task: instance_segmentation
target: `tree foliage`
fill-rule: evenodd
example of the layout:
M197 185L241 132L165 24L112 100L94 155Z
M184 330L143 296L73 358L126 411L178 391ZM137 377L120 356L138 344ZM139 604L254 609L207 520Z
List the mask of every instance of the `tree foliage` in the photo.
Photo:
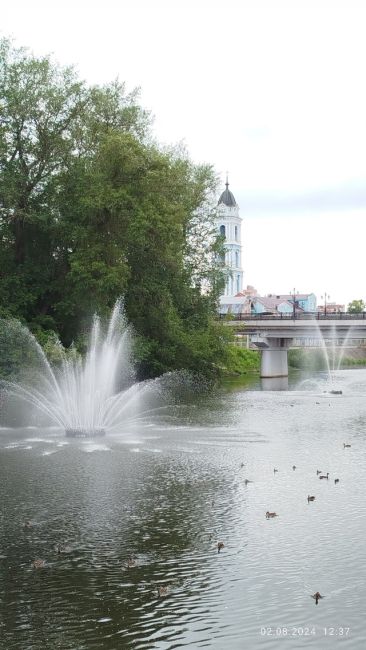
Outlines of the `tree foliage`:
M172 368L188 368L209 374L214 374L225 358L227 331L214 320L217 300L223 285L222 269L219 262L222 244L214 226L216 179L212 167L194 165L182 149L164 149L152 141L149 115L138 104L138 92L127 93L124 85L117 81L102 87L90 87L78 79L73 69L57 67L49 58L36 58L23 49L16 50L5 39L0 47L0 316L18 318L26 322L42 337L42 331L55 331L67 346L74 342L95 311L105 314L119 296L124 295L127 315L136 330L141 376L152 376Z
M366 305L364 301L361 299L357 299L359 300L354 300L349 303L348 306L347 311L350 313L362 313L365 309Z

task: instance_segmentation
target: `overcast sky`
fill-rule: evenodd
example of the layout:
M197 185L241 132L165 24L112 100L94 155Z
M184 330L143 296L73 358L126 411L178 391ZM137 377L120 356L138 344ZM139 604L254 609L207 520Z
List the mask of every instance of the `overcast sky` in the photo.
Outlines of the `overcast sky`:
M243 251L244 283L255 285L260 292L286 293L294 287L301 292L315 291L319 299L326 291L335 302L347 302L355 298L366 298L366 167L366 92L365 73L366 51L366 0L108 0L98 1L66 0L2 0L0 35L13 37L16 45L27 45L37 54L52 53L61 64L75 64L81 76L91 82L103 83L118 77L131 88L141 86L141 103L155 115L155 134L160 141L170 143L184 141L194 161L212 163L224 182L226 169L243 218Z

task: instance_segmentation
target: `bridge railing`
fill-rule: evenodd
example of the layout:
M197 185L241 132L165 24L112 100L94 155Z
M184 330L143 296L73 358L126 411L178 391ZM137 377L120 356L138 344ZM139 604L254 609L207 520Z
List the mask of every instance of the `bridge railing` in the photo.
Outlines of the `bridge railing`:
M234 321L283 320L287 321L294 320L343 320L366 320L366 312L356 313L343 312L327 314L316 312L318 313L284 313L270 314L266 313L260 314L244 314L246 313L235 314L231 313L227 314L219 314L219 318L222 320Z

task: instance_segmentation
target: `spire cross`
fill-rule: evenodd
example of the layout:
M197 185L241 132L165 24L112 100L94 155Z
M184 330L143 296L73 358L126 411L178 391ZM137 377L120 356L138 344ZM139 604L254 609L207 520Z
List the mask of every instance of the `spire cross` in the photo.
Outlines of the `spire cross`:
M226 171L226 183L225 183L227 190L229 185L228 178L228 171Z

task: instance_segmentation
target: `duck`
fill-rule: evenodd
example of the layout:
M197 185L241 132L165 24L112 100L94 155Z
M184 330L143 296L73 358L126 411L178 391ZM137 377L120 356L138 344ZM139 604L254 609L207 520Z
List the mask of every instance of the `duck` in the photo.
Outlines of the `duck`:
M320 470L318 470L316 471L317 475L321 474L323 472Z
M67 553L71 552L71 548L68 546L64 544L56 544L55 546L55 550L58 554Z
M163 597L168 595L170 591L170 585L158 585L157 588L157 593L158 597Z
M137 566L137 562L135 558L132 555L128 557L126 564L125 563L126 568L132 568Z
M31 521L30 520L26 520L23 525L23 528L30 529L28 528L32 528L32 526L33 526Z
M292 467L293 470L296 470L296 466L294 464Z
M244 466L244 462L242 462L240 466L240 468L243 468Z
M351 446L351 444L343 443L343 447L346 448L350 448Z
M273 472L275 473L278 472L278 469L274 468Z
M224 544L223 542L219 542L218 541L217 546L218 553L220 553L220 551L224 548Z
M337 477L334 481L335 484L339 483L339 479Z
M278 516L276 512L271 512L267 511L266 513L266 517L267 519L276 517Z
M329 479L329 473L328 471L326 475L321 475L320 474L319 479Z
M323 596L318 592L317 592L314 594L310 596L316 601L316 605L318 604L318 600L324 598L324 596Z
M313 501L314 501L316 497L315 496L311 496L309 494L307 498L308 502Z
M42 559L37 559L32 562L32 567L36 569L40 569L45 567L46 565L46 561Z
M246 485L253 482L253 481L246 479L244 481L245 485Z

